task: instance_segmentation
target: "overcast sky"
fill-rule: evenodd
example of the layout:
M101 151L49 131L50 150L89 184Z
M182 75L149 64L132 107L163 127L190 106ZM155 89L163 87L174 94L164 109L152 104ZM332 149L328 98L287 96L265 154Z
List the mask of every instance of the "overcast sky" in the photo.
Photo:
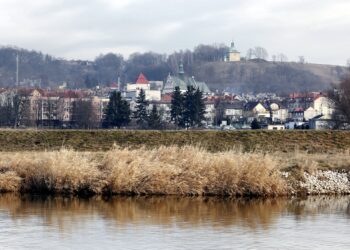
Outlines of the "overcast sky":
M199 44L230 43L233 38L237 47L244 56L248 48L258 46L266 48L270 55L283 52L291 60L297 60L302 54L308 62L345 65L346 61L350 56L350 0L160 0L4 0L0 0L0 45L13 45L23 48L37 50L68 59L94 59L98 54L111 52L123 54L126 58L132 52L153 51L163 53L170 53L176 50L191 48Z

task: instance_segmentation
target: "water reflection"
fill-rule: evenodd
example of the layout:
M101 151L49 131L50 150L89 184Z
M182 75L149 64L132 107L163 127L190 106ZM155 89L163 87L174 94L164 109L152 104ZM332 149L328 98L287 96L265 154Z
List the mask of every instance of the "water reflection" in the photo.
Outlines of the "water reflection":
M325 214L337 214L344 215L350 220L350 197L313 197L305 199L271 199L261 200L202 198L156 197L118 197L107 200L100 197L89 199L54 197L41 197L10 195L0 195L0 216L6 213L12 221L28 219L34 216L40 218L45 225L55 227L65 232L78 225L83 226L93 218L98 218L104 221L108 221L114 228L124 228L130 225L136 226L153 225L165 227L171 227L175 225L180 228L206 227L217 228L228 228L234 226L244 227L250 230L267 230L278 222L279 218L286 215L291 216L297 221Z

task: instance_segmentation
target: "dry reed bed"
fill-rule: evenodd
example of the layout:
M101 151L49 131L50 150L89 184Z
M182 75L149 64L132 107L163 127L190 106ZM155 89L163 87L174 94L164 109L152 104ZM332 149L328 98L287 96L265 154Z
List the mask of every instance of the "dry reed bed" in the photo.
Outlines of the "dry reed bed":
M293 166L303 170L310 166L317 168L316 164L330 164L329 157L324 159L322 155L309 155L298 153L288 155L269 154L256 152L250 153L243 153L238 150L216 153L209 152L203 149L189 146L181 147L174 146L148 150L144 148L140 149L124 149L115 147L109 151L92 153L63 149L51 152L0 153L0 192L16 192L27 193L88 195L95 194L154 195L207 195L230 196L274 196L288 194L290 190L286 181L280 174L280 170ZM349 163L350 156L348 152L343 152L332 156L338 159L336 167Z

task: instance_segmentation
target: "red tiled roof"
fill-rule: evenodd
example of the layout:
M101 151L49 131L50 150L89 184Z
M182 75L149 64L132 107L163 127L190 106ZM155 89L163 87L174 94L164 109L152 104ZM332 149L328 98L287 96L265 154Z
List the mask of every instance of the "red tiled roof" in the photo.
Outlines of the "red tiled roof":
M24 96L28 96L32 94L35 90L39 92L42 96L45 96L45 91L43 89L35 88L19 88L18 90L17 88L17 93Z
M164 94L166 95L162 95L161 100L166 102L170 102L172 99L172 95L170 94Z
M73 98L71 99L78 98L82 98L87 96L87 93L81 90L62 90L64 91L58 90L54 90L56 91L49 91L46 93L46 97L51 97L68 98Z
M140 74L136 82L136 84L149 84L149 82L146 77L145 77L143 73L140 73Z
M297 93L292 93L288 96L292 99L305 98L309 98L316 99L321 96L322 96L324 95L320 92L313 92L303 93L299 93L295 92Z
M293 111L298 112L303 112L305 110L303 108L299 107L300 108L295 108L295 110Z
M116 83L113 83L109 85L111 86L109 87L114 88L118 88L120 86Z

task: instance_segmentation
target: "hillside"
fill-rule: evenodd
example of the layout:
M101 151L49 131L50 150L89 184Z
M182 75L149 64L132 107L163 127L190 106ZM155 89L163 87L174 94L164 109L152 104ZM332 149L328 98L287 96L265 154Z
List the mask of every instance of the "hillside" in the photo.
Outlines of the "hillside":
M118 77L123 83L135 81L139 73L143 72L151 80L165 80L169 73L177 74L179 64L183 60L186 73L194 76L199 80L207 82L211 90L231 90L237 92L270 92L285 93L297 91L321 91L329 88L332 83L337 83L346 71L345 67L326 65L290 63L276 63L254 60L235 63L226 63L221 60L222 54L221 49L214 57L206 56L209 52L197 51L175 52L169 56L150 52L142 54L138 53L132 54L126 61L120 54L111 54L101 55L93 61L82 61L76 60L72 61L56 58L43 53L10 47L0 47L0 87L14 87L16 82L16 56L19 55L19 81L21 86L56 87L66 81L71 88L93 87L99 84L103 86L118 81Z
M225 89L240 92L284 92L321 91L329 88L331 84L336 84L346 72L345 67L327 65L290 63L254 62L241 62L233 63L217 62L205 63L194 68L194 74L198 79L206 81L211 88L221 90Z

